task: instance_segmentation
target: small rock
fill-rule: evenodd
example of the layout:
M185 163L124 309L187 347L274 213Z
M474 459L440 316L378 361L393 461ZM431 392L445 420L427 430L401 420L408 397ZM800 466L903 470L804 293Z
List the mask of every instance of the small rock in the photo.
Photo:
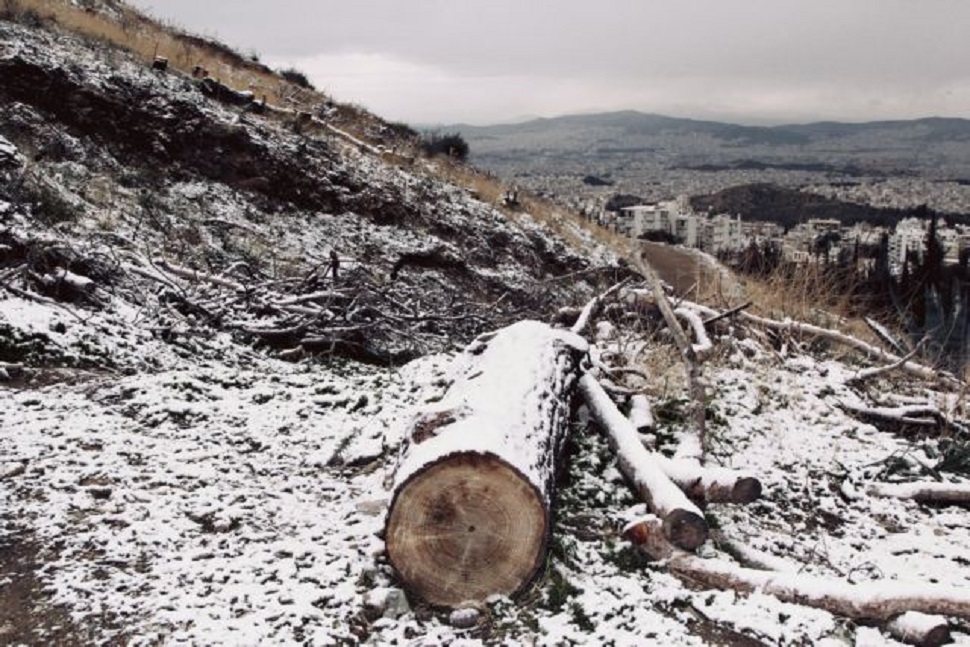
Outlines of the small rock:
M387 509L388 505L388 499L375 499L377 500L361 501L356 503L355 506L356 510L361 513L368 516L377 516Z
M461 629L467 629L476 626L479 622L481 617L481 613L479 609L471 607L453 610L449 617L449 622L453 627Z
M411 612L411 609L404 591L400 589L390 589L387 595L383 617L392 619L396 619Z
M373 621L379 618L396 619L410 612L411 610L405 594L401 589L381 587L367 593L364 598L364 616Z

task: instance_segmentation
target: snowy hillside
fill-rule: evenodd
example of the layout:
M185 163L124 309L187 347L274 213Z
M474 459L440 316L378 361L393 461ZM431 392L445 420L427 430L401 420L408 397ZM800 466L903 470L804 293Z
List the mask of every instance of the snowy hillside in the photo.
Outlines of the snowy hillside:
M229 103L179 71L158 72L121 50L46 26L0 20L0 644L106 644L348 644L883 645L902 639L885 622L847 617L761 591L740 594L677 575L674 561L652 561L624 537L624 528L648 512L623 479L607 440L577 400L556 485L548 553L538 578L512 599L499 595L454 612L429 606L405 588L388 562L382 533L402 448L419 412L440 401L455 381L458 352L477 336L519 320L575 319L577 308L618 280L640 279L591 233L570 222L501 208L448 180L439 161L393 155L330 127L325 117L253 112L251 103ZM970 597L970 514L966 507L907 498L907 483L932 481L966 489L969 468L964 393L952 381L863 372L884 362L791 328L767 332L756 322L733 317L704 324L705 309L683 302L677 310L698 323L704 363L707 462L756 474L764 489L760 500L747 505L711 503L703 509L712 537L697 552L704 562L759 569L782 584L805 575L859 590ZM676 452L692 427L683 368L656 313L616 296L590 326L593 348L584 366L609 384L622 407L631 393L648 394L655 422L643 441L665 456ZM970 645L967 614L942 617L956 644Z

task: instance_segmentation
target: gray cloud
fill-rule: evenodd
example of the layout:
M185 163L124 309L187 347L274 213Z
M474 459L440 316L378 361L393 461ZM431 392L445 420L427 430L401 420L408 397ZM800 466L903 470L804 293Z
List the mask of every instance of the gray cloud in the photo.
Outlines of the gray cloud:
M255 49L271 62L298 64L341 100L357 101L388 117L413 121L503 120L527 113L556 114L593 109L637 109L766 121L824 118L865 119L933 115L970 116L970 43L963 32L970 23L970 3L957 0L689 0L678 1L610 0L598 3L572 0L366 0L334 4L301 0L255 1L139 0L134 3L195 31L213 34L244 50Z

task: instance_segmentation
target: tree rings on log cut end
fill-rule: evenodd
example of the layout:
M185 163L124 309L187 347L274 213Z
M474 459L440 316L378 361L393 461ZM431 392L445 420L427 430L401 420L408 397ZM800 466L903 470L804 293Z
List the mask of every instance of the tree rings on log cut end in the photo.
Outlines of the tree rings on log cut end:
M693 512L678 508L666 515L663 520L663 532L670 542L679 547L686 550L694 550L700 546L707 540L709 529L706 520L701 516Z
M731 502L741 504L751 503L760 498L762 491L762 486L759 480L753 477L742 477L737 480L733 488Z
M454 607L469 601L482 601L492 594L512 595L530 581L537 570L543 554L547 534L548 514L538 491L522 474L494 455L465 452L446 456L413 475L399 488L390 510L386 528L387 554L392 564L407 585L432 604Z

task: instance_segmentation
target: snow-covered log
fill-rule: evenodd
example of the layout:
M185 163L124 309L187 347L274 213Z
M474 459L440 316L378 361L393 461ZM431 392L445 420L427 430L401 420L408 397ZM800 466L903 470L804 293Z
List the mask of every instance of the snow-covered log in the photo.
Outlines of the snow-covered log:
M542 565L550 526L550 506L556 462L568 424L571 392L589 344L576 334L533 321L523 321L477 339L458 357L453 382L442 399L418 414L403 448L387 520L385 537L388 557L403 581L432 604L455 607L467 601L481 601L494 594L512 594L527 584Z
M651 511L663 518L663 531L666 537L677 546L690 550L695 549L706 541L709 531L708 525L702 513L672 481L663 471L658 456L644 448L635 429L628 419L624 417L600 385L589 373L580 378L579 388L594 418L607 434L609 441L617 456L619 469Z
M970 506L970 482L957 483L937 482L923 482L893 483L877 482L868 484L865 491L868 495L883 498L891 498L911 500L921 503Z
M694 500L710 503L736 503L743 504L752 502L760 497L762 490L761 482L752 475L732 469L721 467L702 466L698 461L689 459L671 459L658 455L657 460L664 473L685 492L687 496Z
M630 397L630 406L628 418L633 426L639 433L643 433L652 430L655 424L649 400L645 394L637 394Z
M950 641L950 632L948 623L945 617L909 611L888 622L885 628L891 636L902 642L920 647L937 647Z
M630 523L624 530L624 536L653 559L662 560L671 571L695 584L744 593L759 591L786 602L816 607L841 616L859 620L887 622L909 611L970 619L970 590L934 585L920 585L891 581L877 581L854 584L834 579L797 573L781 573L744 568L723 560L701 558L673 546L665 539L660 520L653 516Z

